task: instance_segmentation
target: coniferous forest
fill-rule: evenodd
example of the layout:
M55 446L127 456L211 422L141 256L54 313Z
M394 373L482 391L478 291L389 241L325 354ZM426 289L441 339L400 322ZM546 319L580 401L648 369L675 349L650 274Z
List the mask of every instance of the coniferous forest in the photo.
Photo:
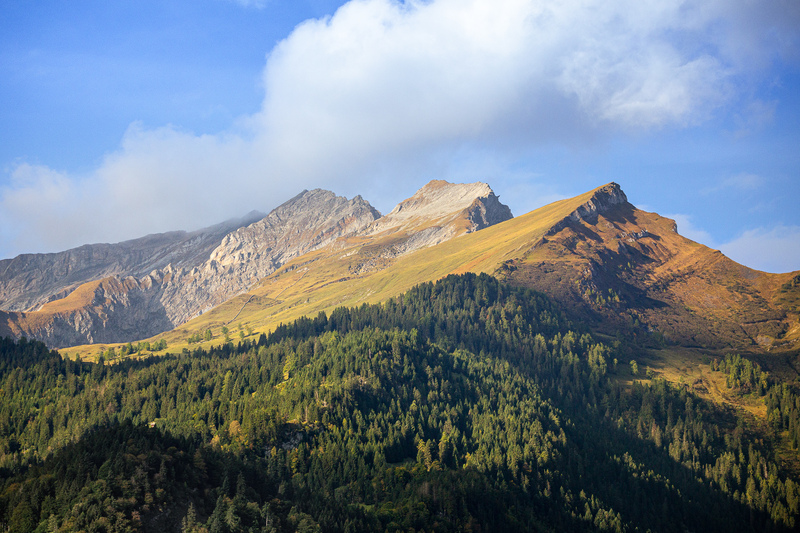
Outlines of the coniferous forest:
M768 429L748 425L740 416L642 371L627 353L569 319L550 299L534 291L506 286L490 276L469 274L424 284L386 302L301 319L260 338L165 356L89 363L65 359L36 341L0 339L0 526L9 532L102 531L311 531L340 532L363 531L791 531L800 526L800 491L797 474L779 460L774 435L783 432L798 447L800 398L790 386L772 382L758 366L734 356L714 363L733 389L765 397Z

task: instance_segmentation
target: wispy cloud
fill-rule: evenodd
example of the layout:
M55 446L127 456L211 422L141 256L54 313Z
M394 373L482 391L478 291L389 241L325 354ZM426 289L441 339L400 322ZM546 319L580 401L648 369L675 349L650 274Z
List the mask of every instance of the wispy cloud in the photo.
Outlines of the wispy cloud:
M752 133L760 130L774 121L775 113L777 108L778 102L774 100L770 101L765 101L757 99L749 103L744 108L736 117L736 121L738 128L735 132L736 138L742 138Z
M764 271L778 273L800 270L800 226L788 226L780 225L772 228L758 228L746 231L730 242L722 244L718 247L724 254L742 264Z
M722 251L725 255L737 262L754 269L775 273L780 273L800 270L800 226L778 225L770 228L762 227L747 230L728 242L715 242L711 234L694 224L691 216L684 214L671 214L666 216L675 220L677 225L679 234L694 241Z
M2 250L13 251L61 248L95 240L118 240L165 229L195 227L257 208L270 208L305 187L324 186L339 191L363 190L377 177L398 182L430 175L465 144L500 156L545 143L573 144L610 136L621 131L641 131L694 124L731 100L738 79L796 41L796 27L785 27L781 12L766 12L752 2L692 1L685 2L572 0L545 2L530 0L440 0L424 1L360 0L346 3L333 16L304 22L270 52L263 74L265 96L261 109L217 135L195 135L170 126L153 129L132 125L118 149L107 155L99 167L83 175L68 175L43 167L22 166L11 171L33 176L0 190L0 224L4 229ZM753 45L750 62L739 62L740 40ZM789 39L763 39L769 33L788 34ZM259 7L264 2L241 0L242 6ZM42 188L64 193L40 195Z
M731 190L740 192L744 192L757 190L764 186L767 182L766 178L756 174L743 172L720 180L716 185L702 189L700 193L706 195L712 194L727 190Z
M254 8L261 9L265 7L269 4L271 0L225 0L231 3L234 3L246 8Z
M666 217L675 220L678 233L683 236L694 241L714 248L712 235L701 228L695 226L690 215L684 214L667 214Z

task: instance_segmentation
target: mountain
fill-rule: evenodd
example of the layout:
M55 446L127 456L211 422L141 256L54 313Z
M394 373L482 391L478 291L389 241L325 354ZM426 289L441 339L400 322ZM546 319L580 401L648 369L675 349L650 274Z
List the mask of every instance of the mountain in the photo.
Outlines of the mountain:
M233 220L208 228L189 233L180 231L153 235L116 244L96 244L86 245L60 253L42 254L24 254L11 259L0 260L0 309L11 311L35 311L44 303L62 298L84 283L112 276L130 276L139 277L164 268L171 264L175 268L193 268L203 263L225 235L262 218L263 214L252 212L241 219Z
M559 201L515 219L485 183L460 184L432 181L383 217L359 196L349 201L325 190L305 191L260 220L225 233L214 248L206 243L201 253L186 245L182 248L193 260L179 258L159 269L138 277L144 266L90 281L66 297L46 296L52 300L35 312L0 312L0 334L25 335L59 346L135 341L164 333L171 345L185 345L186 339L211 329L214 336L234 321L256 331L269 331L278 323L341 306L382 301L425 281L433 281L451 273L488 272L513 285L534 288L552 296L577 317L607 334L656 346L673 344L714 350L791 351L800 344L800 273L768 274L741 266L717 251L680 236L674 221L632 206L618 184L611 183L574 198ZM147 266L168 256L164 253L141 263ZM15 290L24 295L18 278L13 278ZM45 280L57 277L50 273L38 275ZM45 266L32 271L49 272Z
M453 184L440 180L435 180L428 183L411 197L401 202L387 215L379 219L362 233L378 240L382 237L393 237L385 255L394 257L426 247L435 245L458 236L476 231L513 218L510 208L501 203L488 184L480 182L465 184Z
M173 233L153 236L114 245L90 245L58 254L26 255L2 262L0 281L2 304L9 311L0 311L0 334L36 338L54 347L134 341L168 331L242 293L288 261L336 242L340 238L357 235L378 240L391 235L392 246L384 248L383 257L394 257L512 217L486 184L451 184L433 181L385 217L359 196L349 200L323 190L304 191L255 222L254 216L193 233Z
M240 280L249 288L148 343L80 346L56 352L37 341L0 338L0 527L9 531L443 531L796 531L800 520L800 384L797 370L800 273L769 274L749 269L679 234L675 221L636 209L615 182L513 218L484 184L457 185L433 182L381 218L361 199L346 200L324 191L306 191L260 221L228 233L201 264L187 271L164 267L160 278L114 276L88 282L21 319L53 327L55 316L74 317L93 308L108 321L135 322L151 294L163 297L165 285L203 279L209 284ZM224 293L188 283L186 296Z
M662 341L709 348L743 350L797 347L798 307L800 292L795 288L788 292L785 287L798 273L770 274L750 269L731 260L718 251L692 241L680 235L675 221L637 209L629 202L619 186L613 183L595 190L591 199L552 227L526 251L506 264L503 278L513 284L535 287L550 294L564 304L585 314L590 311L609 329L630 329L635 323ZM786 305L792 297L796 305Z
M0 334L4 330L16 337L24 335L41 340L54 347L91 343L123 342L149 337L168 330L243 291L287 260L326 244L345 233L359 230L378 218L379 213L359 196L349 201L328 191L305 191L264 216L251 216L237 224L221 225L192 234L176 233L152 236L115 245L92 245L57 254L22 256L9 261L3 285L5 292L21 302L27 286L47 304L32 312L0 312ZM24 272L36 272L33 279Z
M173 325L178 325L241 293L291 259L332 243L340 237L359 231L380 217L380 213L359 196L349 200L324 190L316 189L312 191L305 191L277 208L261 220L226 235L204 263L191 270L181 269L163 289L162 302Z
M180 345L189 335L209 329L217 335L221 328L235 320L257 331L270 331L278 324L340 307L382 302L424 281L434 281L449 274L469 272L492 274L513 285L537 289L556 299L577 318L610 335L655 346L670 344L719 350L792 352L800 345L800 282L799 273L773 274L756 271L738 264L716 251L681 236L672 220L633 207L618 184L611 183L577 197L556 202L530 213L405 254L397 254L399 233L380 220L363 234L341 239L333 246L319 249L290 262L241 295L168 334L169 343ZM403 213L402 203L393 213Z

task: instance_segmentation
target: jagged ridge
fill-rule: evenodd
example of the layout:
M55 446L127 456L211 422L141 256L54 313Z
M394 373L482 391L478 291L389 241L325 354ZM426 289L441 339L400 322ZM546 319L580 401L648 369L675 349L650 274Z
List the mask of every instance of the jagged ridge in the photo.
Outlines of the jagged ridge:
M389 245L382 247L384 258L395 257L511 218L510 210L501 203L486 183L452 184L435 180L384 217L359 195L350 201L325 190L304 191L256 222L224 231L188 234L178 232L105 247L115 250L133 249L137 252L121 262L97 258L90 268L74 269L70 284L57 285L58 293L45 294L50 285L42 284L43 302L52 301L34 313L3 313L0 317L0 334L33 336L54 347L101 342L121 342L150 337L175 327L244 292L287 262L306 253L328 246L346 237L359 235L377 241L388 237ZM42 276L59 277L50 272L46 262L40 262ZM154 255L148 257L146 245L156 243ZM70 251L61 255L66 262L75 255ZM76 293L96 295L88 299L77 298ZM200 240L202 246L193 248L191 239ZM210 246L214 238L218 239L215 248ZM158 265L145 274L143 269Z
M242 218L232 220L207 228L192 232L179 231L152 235L115 244L90 244L58 253L42 254L23 254L13 258L0 261L0 309L11 311L34 311L46 302L63 298L81 284L111 276L129 276L140 277L154 270L163 269L171 264L176 268L192 268L202 263L225 235L263 217L262 213L252 212Z
M757 272L735 263L720 253L676 234L674 221L633 207L617 184L612 183L579 196L563 200L497 225L409 253L399 253L393 243L411 241L426 230L408 237L402 228L376 235L376 240L360 240L350 248L328 249L286 265L248 294L269 308L240 305L188 324L183 332L217 326L235 311L239 319L263 331L304 315L312 316L340 307L383 301L423 281L433 281L450 273L487 272L514 284L544 291L575 312L577 316L610 334L632 339L653 336L654 342L675 342L691 346L745 349L782 348L798 342L800 327L791 306L800 309L800 288L780 289L798 273L774 275Z
M481 182L465 184L454 184L441 180L432 180L411 197L399 203L392 211L365 230L363 234L375 237L393 235L396 239L384 250L383 257L395 257L412 252L421 248L432 246L466 233L470 233L513 218L511 211L507 206L501 203L488 184Z

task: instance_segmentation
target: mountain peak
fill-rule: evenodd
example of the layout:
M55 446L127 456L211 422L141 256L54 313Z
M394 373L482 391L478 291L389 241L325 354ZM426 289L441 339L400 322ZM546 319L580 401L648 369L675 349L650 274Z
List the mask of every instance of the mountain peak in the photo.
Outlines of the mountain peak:
M396 227L410 227L439 223L446 224L479 201L489 206L489 219L481 222L476 230L513 217L507 206L501 204L489 185L482 182L455 184L442 180L433 180L421 188L411 197L401 202L389 213L380 219L374 228L373 233Z
M613 181L607 184L576 198L579 200L585 198L585 201L576 208L568 215L555 224L547 231L546 236L548 237L556 234L572 223L577 222L585 222L589 224L596 224L598 215L603 215L609 212L616 207L622 205L628 205L627 197L618 184Z
M591 220L596 218L598 214L604 214L615 206L628 203L627 197L618 184L613 181L592 191L590 199L575 210L569 217L574 220Z
M389 213L379 219L362 233L371 236L382 234L391 238L391 251L386 253L393 257L405 254L418 249L434 245L464 234L473 232L509 219L513 218L510 208L501 203L488 184L482 182L455 184L442 180L433 180L421 188L411 197L401 202Z

